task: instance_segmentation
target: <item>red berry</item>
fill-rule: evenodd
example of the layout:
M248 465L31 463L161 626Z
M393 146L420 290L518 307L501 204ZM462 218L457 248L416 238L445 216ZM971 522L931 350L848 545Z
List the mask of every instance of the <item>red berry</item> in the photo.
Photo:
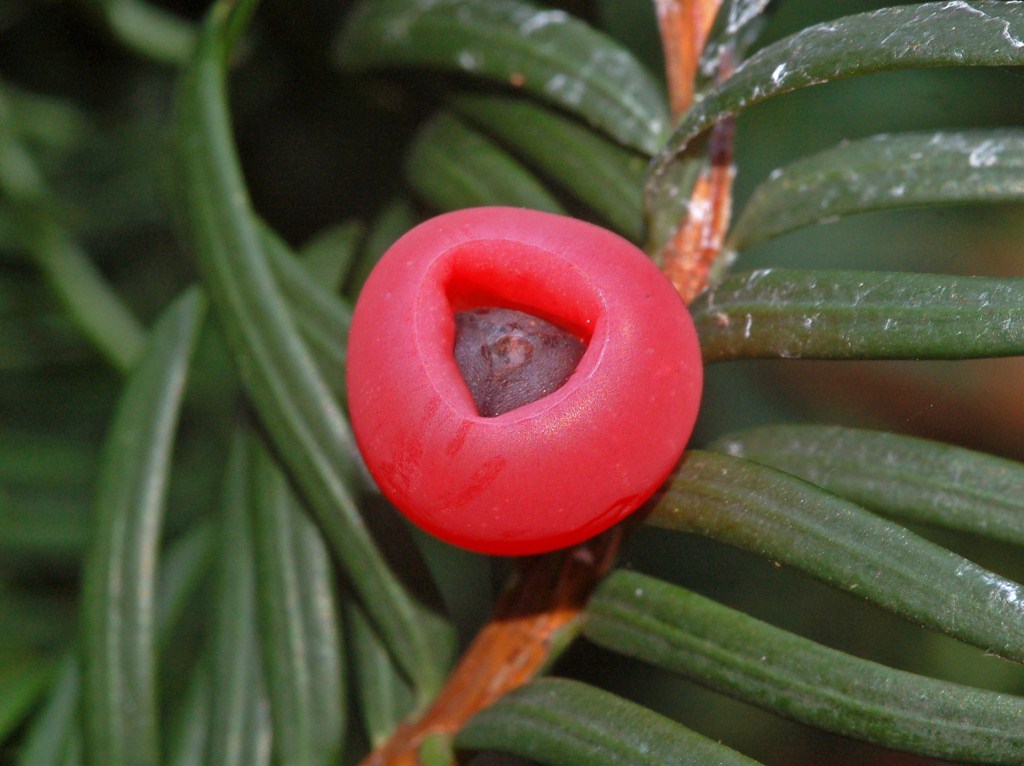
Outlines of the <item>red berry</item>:
M674 289L639 249L612 232L571 218L523 209L494 207L463 210L434 218L409 231L382 257L366 284L355 308L348 351L348 396L355 435L368 466L386 496L417 525L451 543L485 553L517 555L547 551L577 543L608 528L636 509L657 489L681 455L696 419L702 384L701 354L691 318ZM456 350L457 323L459 335L471 334Z

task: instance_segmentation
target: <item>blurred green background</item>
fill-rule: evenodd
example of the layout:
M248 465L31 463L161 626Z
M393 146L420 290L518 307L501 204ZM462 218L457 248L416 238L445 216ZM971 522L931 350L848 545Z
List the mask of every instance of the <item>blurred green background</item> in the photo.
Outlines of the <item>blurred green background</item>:
M54 195L63 221L131 309L147 325L195 276L192 259L177 236L179 202L169 132L176 70L129 53L104 27L89 1L0 0L0 89ZM55 656L74 639L78 578L100 448L122 379L82 338L18 238L0 201L0 689L31 661ZM256 208L291 244L302 245L333 225L356 219L368 226L393 199L409 197L402 168L408 142L440 101L446 81L430 75L343 76L330 65L330 45L349 3L267 1L261 8L231 84L235 129ZM710 368L696 446L743 426L771 422L815 422L870 427L937 439L1024 459L1024 364L1013 359L947 363L781 361L732 363ZM1018 668L912 626L765 561L702 540L641 529L623 556L624 565L677 582L785 628L835 647L908 670L1005 691L1024 692L1024 673ZM1010 70L934 70L866 77L780 97L742 114L737 133L736 211L773 168L840 141L892 131L1022 125L1024 73ZM1021 206L1002 205L870 214L796 232L743 253L738 268L792 266L1024 276ZM581 644L566 654L556 670L588 679L661 710L767 764L928 763L840 741L698 689L687 682ZM168 517L170 536L215 504L232 408L223 352L211 331L189 395L176 454ZM466 639L486 615L493 590L484 559L423 540L428 553L449 576L442 585ZM652 5L642 0L583 0L560 4L627 43L657 73L661 58ZM873 9L883 2L781 0L759 45L831 16ZM1009 577L1024 580L1024 563L1012 549L923 530L924 534ZM172 658L186 662L203 629L203 611L197 607ZM163 7L191 20L200 17L202 2L165 3ZM12 762L17 733L0 750L0 764ZM414 199L419 215L433 212Z

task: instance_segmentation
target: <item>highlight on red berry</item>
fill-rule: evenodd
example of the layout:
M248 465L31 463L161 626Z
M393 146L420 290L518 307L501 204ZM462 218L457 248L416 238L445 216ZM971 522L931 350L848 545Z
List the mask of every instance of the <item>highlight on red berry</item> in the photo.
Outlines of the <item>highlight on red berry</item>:
M622 520L653 494L679 459L697 417L702 383L701 355L692 320L677 293L641 250L611 231L568 217L518 208L484 207L444 214L416 226L391 247L372 272L357 302L349 338L347 387L354 434L370 471L390 501L419 527L455 545L489 554L520 555L549 551L583 541Z

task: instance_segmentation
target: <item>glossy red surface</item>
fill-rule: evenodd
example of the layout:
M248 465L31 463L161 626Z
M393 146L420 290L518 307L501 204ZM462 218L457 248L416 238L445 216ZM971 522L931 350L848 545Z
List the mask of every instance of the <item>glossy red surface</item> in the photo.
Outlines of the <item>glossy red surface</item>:
M355 435L368 466L386 496L417 525L448 542L480 552L514 555L542 552L573 544L601 532L633 511L658 488L682 453L696 419L702 384L701 356L693 323L674 289L638 248L610 231L570 218L516 208L475 208L439 216L409 231L382 257L360 296L353 319L348 352L348 398ZM545 319L581 337L588 346L578 366L561 389L494 418L480 417L453 358L454 312L485 306L511 307Z

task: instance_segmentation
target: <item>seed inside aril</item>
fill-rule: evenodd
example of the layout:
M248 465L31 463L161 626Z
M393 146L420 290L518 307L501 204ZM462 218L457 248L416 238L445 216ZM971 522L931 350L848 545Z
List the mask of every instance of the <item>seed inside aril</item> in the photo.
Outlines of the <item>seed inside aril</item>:
M585 350L585 345L578 337L540 318L514 309L486 307L456 313L454 358L481 416L495 417L546 396L562 386L576 368Z

